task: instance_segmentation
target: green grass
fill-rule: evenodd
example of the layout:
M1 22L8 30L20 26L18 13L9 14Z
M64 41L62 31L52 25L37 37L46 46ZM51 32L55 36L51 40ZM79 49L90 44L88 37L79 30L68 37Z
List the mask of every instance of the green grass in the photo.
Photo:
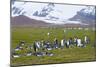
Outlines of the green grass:
M21 65L27 65L34 64L32 65L40 64L44 64L59 63L66 63L73 62L88 61L95 61L96 59L96 49L95 51L96 48L91 46L95 45L95 33L96 35L95 31L90 30L92 29L86 30L72 30L66 29L66 33L64 35L63 29L65 28L33 28L27 27L29 28L21 27L17 28L16 26L16 28L12 28L11 31L11 45L12 49L16 47L18 44L20 40L24 40L25 41L27 45L26 46L30 45L36 40L50 40L52 43L55 37L59 40L60 43L60 40L64 38L65 35L66 39L70 38L71 37L77 36L83 40L85 35L89 36L90 40L90 44L87 44L89 45L85 48L81 48L77 47L71 48L58 49L52 50L50 51L54 53L54 56L51 57L47 56L42 57L30 56L25 56L18 58L11 58L11 65L16 65L14 66ZM25 50L19 51L16 52L20 54L24 54L28 51L30 50L25 49L25 46L24 49ZM49 32L51 33L49 39L48 38L47 33ZM33 50L32 50L33 52L35 51Z

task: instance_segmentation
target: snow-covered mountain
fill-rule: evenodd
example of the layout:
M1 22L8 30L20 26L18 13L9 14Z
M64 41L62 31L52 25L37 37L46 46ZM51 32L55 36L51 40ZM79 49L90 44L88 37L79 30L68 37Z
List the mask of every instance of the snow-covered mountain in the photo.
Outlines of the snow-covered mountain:
M54 10L54 5L55 7L54 3L49 3L48 5L43 7L40 11L36 11L33 13L33 17L34 16L46 17L48 15L50 15L48 14Z
M91 24L95 25L96 23L95 24L96 20L96 7L90 6L85 7L87 8L82 9L79 11L78 11L76 15L69 19L69 20L74 21L79 21L83 23L90 24Z
M65 5L61 4L63 5L51 3L41 3L27 2L19 2L15 1L13 2L12 3L12 17L20 16L21 15L29 17L29 18L43 21L47 23L63 24L69 24L69 23L73 24L71 23L76 24L84 24L80 21L72 20L70 19L76 16L76 14L85 15L83 16L89 15L91 17L95 15L95 11L94 6L91 6L91 8L86 8L89 6L83 6L69 5Z
M48 20L55 20L55 19L58 19L58 16L55 17L54 14L51 13L54 13L56 11L54 10L55 5L53 3L49 3L49 4L41 4L41 3L31 3L31 2L24 3L24 2L16 2L12 4L12 17L19 16L19 15L24 15L30 17L31 19L42 20L47 22L47 21L49 22ZM51 14L52 14L52 15ZM53 15L53 16L52 16ZM53 23L53 22L52 23Z
M85 17L87 17L91 19L96 19L96 7L91 6L87 6L87 7L77 12L79 14Z

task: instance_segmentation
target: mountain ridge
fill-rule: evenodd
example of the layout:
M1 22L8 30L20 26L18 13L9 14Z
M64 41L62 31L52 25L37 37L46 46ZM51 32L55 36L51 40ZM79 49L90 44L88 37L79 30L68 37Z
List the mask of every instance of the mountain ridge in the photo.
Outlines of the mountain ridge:
M95 15L95 10L94 6L89 6L91 7L88 6L85 8L80 9L82 10L77 11L76 15L75 15L71 17L67 20L66 16L65 18L61 17L64 15L62 15L62 11L60 11L56 10L55 6L57 6L53 3L49 3L44 5L43 4L41 8L40 6L36 9L38 10L31 11L33 10L35 8L29 7L30 5L31 7L32 3L25 2L27 3L23 3L19 5L17 3L17 7L16 4L13 4L12 9L12 17L20 16L21 15L26 16L31 19L40 21L48 23L51 23L49 24L53 23L58 25L59 24L63 24L61 25L66 24L78 24L85 25L83 24L91 25L95 25L96 15L95 17L96 13ZM32 9L32 10L29 10L32 12L28 12L27 9L31 8L33 8ZM28 7L30 8L25 9L27 7ZM94 8L91 8L92 7ZM31 14L28 14L29 13Z

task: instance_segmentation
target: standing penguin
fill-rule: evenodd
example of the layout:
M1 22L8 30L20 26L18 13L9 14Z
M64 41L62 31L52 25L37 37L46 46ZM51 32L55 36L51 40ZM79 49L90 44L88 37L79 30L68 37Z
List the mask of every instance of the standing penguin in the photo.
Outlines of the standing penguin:
M64 48L65 43L64 45L64 39L62 39L61 42L61 48Z
M36 45L34 41L33 47L35 52L36 52Z
M55 37L54 42L54 48L58 48L58 41Z
M85 44L88 44L89 43L89 39L88 36L85 36L84 39Z

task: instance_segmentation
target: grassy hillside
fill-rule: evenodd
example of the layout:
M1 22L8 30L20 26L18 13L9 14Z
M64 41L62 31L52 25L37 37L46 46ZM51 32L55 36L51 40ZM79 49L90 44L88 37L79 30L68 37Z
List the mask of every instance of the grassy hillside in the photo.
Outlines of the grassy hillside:
M20 40L24 40L26 43L26 45L24 46L24 50L18 51L16 53L24 55L27 51L33 51L34 53L34 50L29 50L25 49L26 46L32 45L35 40L47 40L45 41L49 40L52 43L55 37L56 38L57 38L60 43L60 40L64 38L69 39L70 37L74 38L76 36L82 39L83 40L85 35L87 35L90 39L90 44L88 44L88 46L84 48L80 48L75 46L74 48L69 48L59 49L51 50L50 52L54 53L54 56L51 57L49 56L38 57L33 55L34 56L24 56L17 58L11 58L11 65L29 65L34 64L32 65L36 64L34 65L39 64L46 64L57 63L61 63L65 62L63 63L67 62L65 63L72 62L88 61L95 61L96 59L96 50L95 50L96 48L92 46L96 45L95 42L95 33L96 35L95 31L91 30L92 29L87 30L81 29L83 30L74 29L59 28L38 28L26 27L28 28L24 27L17 27L19 28L15 27L17 28L12 28L11 31L11 51L13 51L13 49L17 46L20 41ZM50 32L50 36L48 38L47 33ZM64 34L64 29L67 31Z

